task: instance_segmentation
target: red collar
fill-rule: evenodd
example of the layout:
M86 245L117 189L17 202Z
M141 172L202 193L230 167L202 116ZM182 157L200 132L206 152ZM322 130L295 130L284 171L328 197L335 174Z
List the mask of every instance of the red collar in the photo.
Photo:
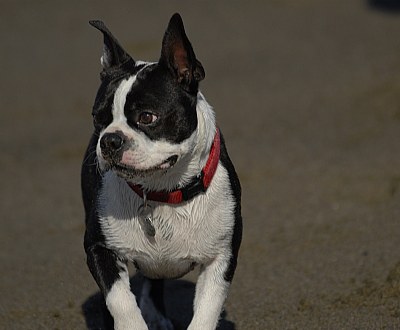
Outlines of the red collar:
M146 193L147 199L150 200L164 203L177 204L190 200L200 193L206 191L210 184L218 166L220 155L220 133L218 128L217 128L213 143L211 148L207 162L199 175L192 179L190 183L184 187L170 192L162 191L151 191ZM141 186L128 182L128 184L132 190L138 194L143 199L143 190Z

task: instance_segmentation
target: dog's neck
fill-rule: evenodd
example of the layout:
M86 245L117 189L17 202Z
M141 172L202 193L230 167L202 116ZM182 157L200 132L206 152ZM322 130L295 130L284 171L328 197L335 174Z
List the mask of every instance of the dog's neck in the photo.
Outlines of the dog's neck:
M146 191L170 191L182 188L189 184L195 177L199 175L206 164L209 157L210 150L212 146L217 128L216 127L214 112L212 108L207 102L202 94L198 91L196 111L197 111L198 124L196 129L190 137L182 143L187 143L192 151L183 157L170 169L165 172L157 173L144 177L138 177L130 181L130 184L139 185Z

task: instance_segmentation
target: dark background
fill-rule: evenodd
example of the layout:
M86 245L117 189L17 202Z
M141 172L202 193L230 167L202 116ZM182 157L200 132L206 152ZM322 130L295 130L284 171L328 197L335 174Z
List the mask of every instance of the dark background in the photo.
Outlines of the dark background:
M102 36L87 24L90 19L102 19L135 59L158 60L164 30L171 15L178 10L182 14L189 38L206 71L206 78L201 87L207 99L214 107L243 187L243 212L245 228L238 269L226 306L222 329L395 329L400 327L400 24L399 1L280 0L276 1L159 1L147 3L132 1L0 1L0 184L0 329L94 329L101 325L98 289L86 266L82 244L84 228L80 189L80 165L91 131L91 108L99 82ZM190 317L194 275L168 285L169 311L178 327L184 327Z

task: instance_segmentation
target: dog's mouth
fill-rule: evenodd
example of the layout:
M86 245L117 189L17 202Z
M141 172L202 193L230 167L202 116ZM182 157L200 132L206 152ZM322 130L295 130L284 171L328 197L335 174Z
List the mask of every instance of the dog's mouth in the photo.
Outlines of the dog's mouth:
M168 158L162 163L157 167L160 169L167 169L174 166L176 163L178 159L178 155L173 155Z
M137 176L143 177L153 173L162 171L166 171L171 168L175 165L178 159L178 155L174 155L169 157L158 165L145 169L138 169L134 167L118 162L113 162L115 163L110 164L110 169L114 170L118 175L125 178L129 178Z

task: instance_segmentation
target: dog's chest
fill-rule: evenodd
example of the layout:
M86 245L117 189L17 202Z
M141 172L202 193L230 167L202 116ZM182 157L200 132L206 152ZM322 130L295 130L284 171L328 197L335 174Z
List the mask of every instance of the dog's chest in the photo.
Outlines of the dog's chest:
M158 278L179 277L190 271L195 264L207 263L229 246L230 242L228 238L233 225L233 203L231 194L219 197L213 196L212 189L190 201L181 205L171 205L149 202L153 208L152 221L155 231L155 237L147 237L139 221L140 211L143 200L132 191L125 182L111 174L104 177L103 187L99 202L100 206L99 210L100 222L107 246L117 252L120 257L135 262L136 266L148 277Z

